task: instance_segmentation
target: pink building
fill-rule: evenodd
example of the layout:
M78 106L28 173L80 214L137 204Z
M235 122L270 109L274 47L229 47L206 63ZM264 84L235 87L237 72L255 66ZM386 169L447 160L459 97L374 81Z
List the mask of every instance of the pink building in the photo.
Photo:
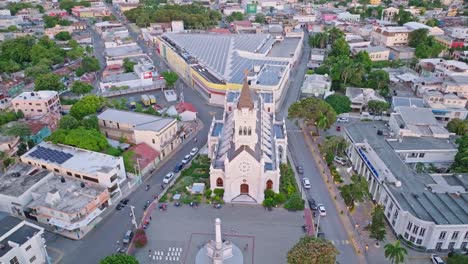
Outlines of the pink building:
M325 21L329 21L334 20L337 18L337 14L333 13L322 13L321 15L321 19Z
M59 17L63 17L68 15L67 11L66 10L58 9L52 9L45 12L46 15L55 17L55 16Z

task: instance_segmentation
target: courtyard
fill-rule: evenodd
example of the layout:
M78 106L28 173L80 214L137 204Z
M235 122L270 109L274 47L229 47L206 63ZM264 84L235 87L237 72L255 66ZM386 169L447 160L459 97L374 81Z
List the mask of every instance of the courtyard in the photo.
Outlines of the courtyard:
M304 234L302 227L304 224L303 211L290 212L281 208L276 208L271 211L266 210L262 205L249 205L231 204L225 205L220 209L216 209L209 205L202 205L196 208L185 205L176 208L171 202L166 211L154 210L151 215L152 219L146 231L148 242L146 246L136 251L135 255L140 263L194 263L196 254L204 246L207 241L215 239L214 229L215 229L214 221L217 217L221 219L222 239L229 240L235 244L242 251L245 264L286 263L286 256L288 251Z

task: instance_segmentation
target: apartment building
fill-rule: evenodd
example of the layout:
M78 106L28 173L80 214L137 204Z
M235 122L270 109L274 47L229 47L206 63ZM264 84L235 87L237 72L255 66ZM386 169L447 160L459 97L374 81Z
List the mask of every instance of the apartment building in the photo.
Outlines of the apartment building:
M441 91L445 93L455 93L460 96L462 96L466 98L468 98L468 76L450 76L444 78L444 82L441 88Z
M49 170L68 177L74 177L82 180L88 184L95 184L107 188L109 192L113 203L121 194L120 186L126 179L126 174L122 157L116 157L109 155L64 145L55 144L48 142L42 142L21 156L20 160L25 163L41 168Z
M389 46L401 46L408 45L409 37L409 33L413 30L411 30L406 27L396 26L394 27L377 27L371 34L371 41L374 45Z
M47 113L53 112L57 112L57 113L61 111L61 106L59 96L56 91L39 91L35 92L24 92L12 99L12 104L15 111L22 111L25 117L41 116Z
M173 118L165 118L157 116L113 109L107 109L100 114L98 116L100 131L108 137L117 140L125 138L127 142L135 144L141 143L145 143L157 151L161 153L161 160L182 142L183 135L179 134L179 129L177 120Z
M50 261L46 248L44 236L44 230L43 228L25 221L10 216L0 215L0 263L19 264L36 264L49 263Z
M370 46L368 47L362 47L353 48L353 51L355 54L361 51L365 51L369 54L369 58L373 61L388 61L389 59L390 51L388 48L381 46Z
M445 77L448 76L463 76L468 77L468 66L465 62L453 60L446 60L438 58L430 58L428 59L421 59L416 66L417 71L419 72L421 76Z

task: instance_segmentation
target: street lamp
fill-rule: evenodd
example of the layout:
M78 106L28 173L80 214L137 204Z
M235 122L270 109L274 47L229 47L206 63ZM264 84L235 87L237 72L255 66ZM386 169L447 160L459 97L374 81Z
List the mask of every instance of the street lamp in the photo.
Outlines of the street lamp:
M137 228L138 230L137 222L135 216L134 208L135 208L134 206L130 206L131 211L132 215L132 224L134 224L136 230Z
M319 211L318 216L317 225L315 235L316 239L318 236L319 228L321 215Z

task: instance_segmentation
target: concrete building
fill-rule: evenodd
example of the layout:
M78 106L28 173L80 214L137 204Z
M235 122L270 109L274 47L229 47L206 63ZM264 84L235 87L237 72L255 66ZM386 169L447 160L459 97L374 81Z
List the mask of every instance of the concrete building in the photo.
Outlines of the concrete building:
M428 33L428 35L436 36L440 35L444 35L444 31L438 27L430 27L424 24L417 22L411 21L413 22L408 22L404 24L403 25L412 31L420 29L427 29Z
M11 26L15 26L20 27L20 25L24 22L21 16L14 16L4 15L0 15L0 29L6 29Z
M0 151L4 153L8 156L10 156L16 153L20 138L16 136L6 136L0 135Z
M399 26L397 27L377 27L371 34L371 40L374 45L387 46L404 46L408 45L409 37L409 33L413 30L411 30L406 27Z
M322 49L314 48L312 49L311 50L311 54L310 59L307 65L308 68L310 69L314 69L320 67L324 60L326 56L326 49Z
M50 261L46 248L44 236L44 230L43 228L25 221L10 216L0 215L0 263L19 264L24 264L29 263L36 264L49 263Z
M140 170L141 175L146 175L156 169L156 165L160 162L160 153L147 144L143 142L132 146L126 151L131 151L134 153L132 157L134 166L135 168Z
M302 96L306 96L307 97L311 96L318 97L325 97L330 94L331 86L331 80L327 74L323 75L315 74L306 74L304 78L304 81L301 90Z
M64 145L58 145L48 142L42 142L21 156L20 160L25 163L41 168L53 171L56 173L70 177L74 177L83 180L88 184L95 184L107 188L113 203L121 194L120 186L126 179L126 174L122 157L116 157L109 155L68 146Z
M386 102L386 100L373 89L369 88L365 88L347 87L345 95L351 100L351 107L353 112L359 112L359 113L367 111L367 106L368 102L373 100L375 101L379 101Z
M41 116L51 112L59 113L61 110L61 106L59 96L56 91L39 91L35 92L24 92L12 99L12 104L15 111L22 111L25 117Z
M273 92L275 103L279 101L286 92L285 85L289 78L292 65L297 62L301 53L303 44L302 37L274 37L269 34L180 34L166 33L157 38L156 50L182 78L186 80L192 85L212 104L223 105L225 100L225 95L228 90L240 90L244 79L243 70L250 70L249 79L252 90Z
M462 97L468 98L468 76L450 76L444 78L444 82L440 89L442 92L447 93L455 93L459 96L464 96Z
M183 136L181 133L177 120L173 118L164 118L157 116L120 110L112 109L107 109L98 115L100 131L108 137L117 140L124 138L130 143L136 144L141 143L145 143L161 153L161 160L182 142Z
M400 60L407 61L412 60L415 56L415 48L414 48L407 46L391 46L393 47L388 47L390 51L389 54L389 59L392 60Z
M468 77L468 64L464 62L452 60L446 60L438 58L430 58L428 59L421 59L416 66L417 71L419 72L421 76L445 77L448 76L461 76Z
M353 48L353 53L357 53L361 51L366 51L369 55L370 59L373 61L388 61L389 59L390 51L388 48L381 46L370 46L368 47L363 47Z
M223 119L219 120L213 119L208 136L208 155L212 161L210 168L210 185L212 190L219 188L224 189L224 197L225 202L254 203L262 204L264 198L264 189L270 189L279 193L280 173L280 164L287 162L287 136L284 121L275 121L275 104L271 92L257 94L258 100L253 99L246 78L241 92L229 92L226 96Z
M351 161L353 170L367 180L371 197L375 202L384 206L385 216L389 225L397 235L421 249L431 251L467 250L468 240L468 213L460 208L468 208L467 197L468 174L435 174L419 173L411 168L407 163L412 162L416 159L437 160L442 157L448 143L446 139L404 137L399 140L391 136L391 131L382 123L368 123L354 124L345 129L345 137L350 144L347 150L347 154ZM435 151L437 155L429 156L428 154ZM416 113L415 118L420 118Z

